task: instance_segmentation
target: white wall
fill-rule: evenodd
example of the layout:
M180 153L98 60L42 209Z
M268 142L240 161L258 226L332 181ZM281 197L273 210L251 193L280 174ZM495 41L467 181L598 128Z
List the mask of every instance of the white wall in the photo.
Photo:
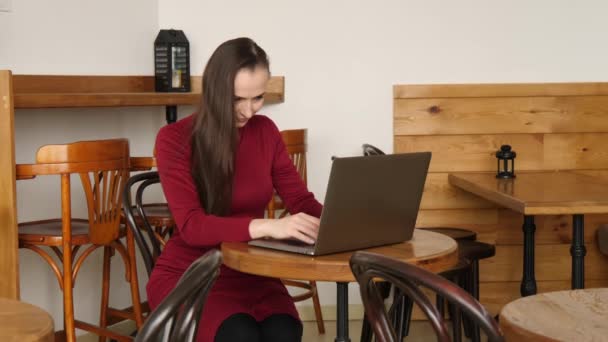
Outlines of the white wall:
M310 187L322 201L328 177L331 155L359 155L362 142L371 143L388 152L392 151L392 85L426 83L556 82L587 81L608 81L608 46L605 42L608 23L605 19L608 3L604 1L522 0L507 1L465 0L461 1L411 0L362 1L358 0L261 1L231 0L224 1L173 0L159 0L159 26L183 29L191 42L193 73L200 74L205 62L218 44L225 40L241 36L249 36L258 42L270 55L272 72L286 77L286 103L263 110L275 120L281 129L307 127L309 131L308 176ZM320 298L325 305L335 302L335 287L323 284ZM351 287L351 302L358 302L358 294Z
M20 0L12 2L14 10L10 13L0 13L0 69L10 69L16 74L68 74L153 75L153 41L158 31L157 2L148 0L126 1L114 0L98 2L71 0L46 1ZM44 144L117 137L130 138L132 153L150 156L155 135L164 122L163 110L158 107L141 108L17 110L15 115L16 157L17 163L30 163L34 161L36 149ZM46 263L32 251L19 250L21 299L37 305L51 312L58 330L63 328L61 292L55 277ZM29 181L21 181L17 183L18 213L20 222L60 216L59 178L48 176ZM77 279L75 289L76 314L79 319L96 323L99 315L102 253L100 249L87 259ZM129 289L124 279L124 269L117 256L113 260L111 304L121 307L130 305ZM86 218L82 194L79 179L74 177L74 211ZM141 279L146 280L144 267L140 267Z
M176 28L185 30L191 44L192 74L201 74L206 60L220 42L239 36L251 36L269 53L273 74L286 76L286 102L263 110L274 119L281 129L309 127L309 185L322 201L324 195L331 155L354 155L360 153L360 145L365 142L374 144L388 152L392 151L392 85L417 83L536 82L607 81L608 45L604 43L608 23L605 19L608 3L600 0L473 1L403 0L370 1L312 0L302 2L272 0L256 1L234 0L216 1L180 0L83 2L74 0L47 1L13 0L14 13L0 13L0 69L7 68L17 73L90 74L152 74L151 46L159 28ZM17 162L31 162L36 148L44 143L103 137L125 136L131 139L132 151L148 156L155 133L163 123L163 112L157 108L117 109L19 110L16 115ZM61 326L61 304L56 283L46 265L29 251L20 253L23 298L53 312L57 326ZM19 182L18 188L20 220L42 218L59 211L55 181ZM95 321L98 305L99 259L87 263L76 286L78 312ZM323 283L321 298L324 304L335 302L335 288ZM127 288L122 286L118 297L128 298ZM357 293L351 292L352 302L357 302ZM181 108L181 117L192 109ZM116 270L114 278L118 283L120 274Z

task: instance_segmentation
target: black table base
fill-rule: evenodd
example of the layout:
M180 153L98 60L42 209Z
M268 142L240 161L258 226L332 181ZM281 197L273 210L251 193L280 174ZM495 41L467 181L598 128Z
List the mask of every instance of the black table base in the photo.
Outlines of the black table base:
M534 221L534 216L525 215L523 227L524 239L524 248L523 275L520 290L521 296L529 296L537 293L534 265L535 261L534 252L535 245L534 240L534 236L536 228ZM571 285L572 289L584 289L584 258L586 254L586 248L584 244L584 215L576 213L573 217L573 223L572 242L570 250L570 254L572 258L572 266Z
M348 325L349 321L348 316L348 282L338 282L337 285L337 335L334 342L350 342Z

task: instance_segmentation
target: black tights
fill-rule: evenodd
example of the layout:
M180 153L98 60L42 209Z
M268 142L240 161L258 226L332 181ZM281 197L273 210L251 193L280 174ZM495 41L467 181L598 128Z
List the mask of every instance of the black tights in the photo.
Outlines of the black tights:
M220 326L217 331L214 342L301 342L303 328L301 323L290 315L284 314L278 314L272 315L258 323L252 316L242 313L238 313L227 318Z

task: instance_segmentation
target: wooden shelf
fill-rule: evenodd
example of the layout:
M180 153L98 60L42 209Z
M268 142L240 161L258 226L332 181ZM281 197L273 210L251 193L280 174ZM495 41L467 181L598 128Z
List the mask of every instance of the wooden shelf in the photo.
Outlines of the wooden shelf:
M146 106L156 106L193 105L197 104L200 97L201 77L191 77L192 92L186 93L162 93L154 92L154 76L57 76L35 75L14 75L13 79L14 101L15 108L42 108L93 107ZM270 104L280 103L284 101L284 77L280 76L271 77L266 90L265 103Z

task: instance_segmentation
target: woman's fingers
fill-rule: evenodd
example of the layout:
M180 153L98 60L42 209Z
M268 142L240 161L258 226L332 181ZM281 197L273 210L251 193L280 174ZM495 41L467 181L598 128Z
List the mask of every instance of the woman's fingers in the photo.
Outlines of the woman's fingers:
M292 235L292 237L297 239L301 241L312 245L313 244L315 243L315 240L307 235L298 230L294 230L294 232Z
M300 218L315 225L318 227L320 223L320 219L316 217L304 213L300 213L295 216L301 217Z

